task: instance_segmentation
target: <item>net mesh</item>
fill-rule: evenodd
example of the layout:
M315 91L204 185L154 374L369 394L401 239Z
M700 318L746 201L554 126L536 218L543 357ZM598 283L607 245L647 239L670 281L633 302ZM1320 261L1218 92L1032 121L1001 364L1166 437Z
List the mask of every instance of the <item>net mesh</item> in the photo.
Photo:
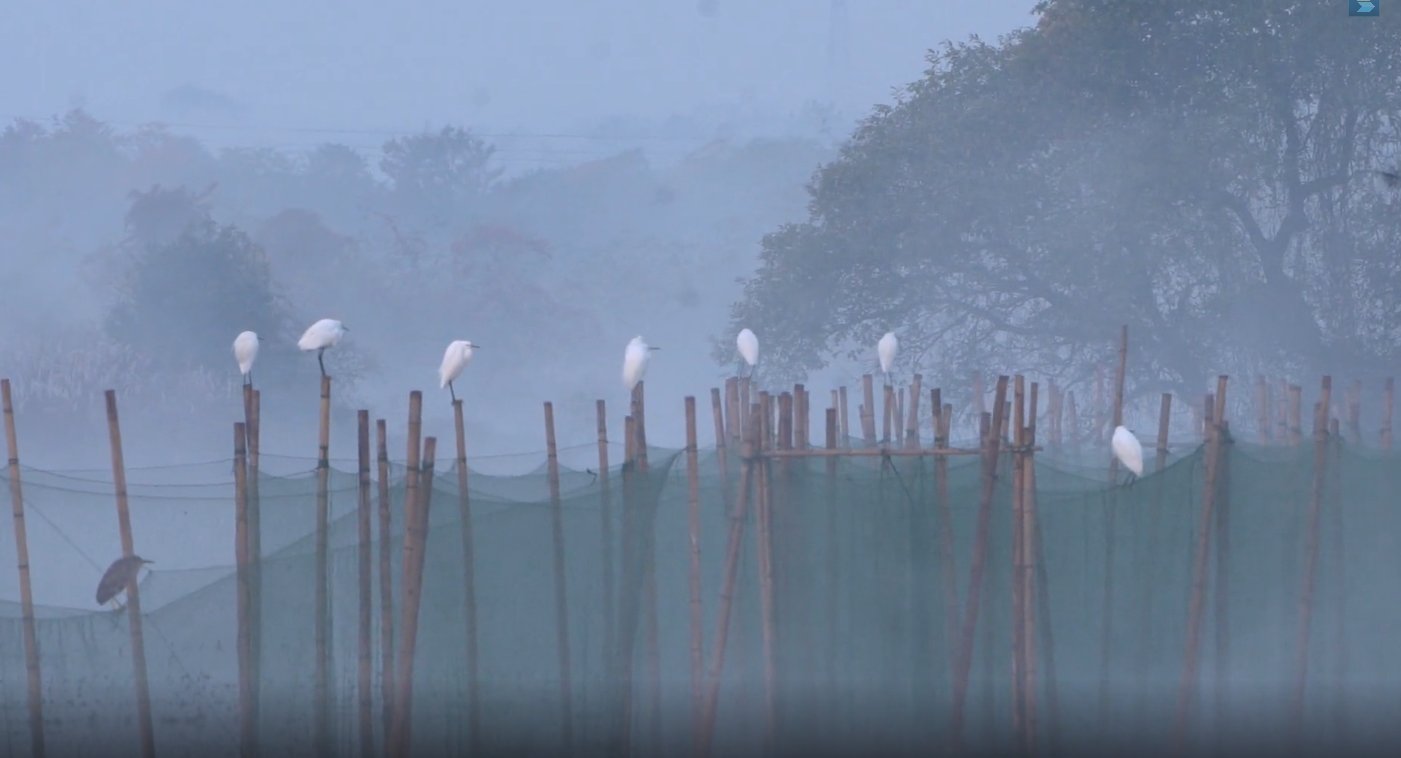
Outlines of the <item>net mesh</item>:
M441 456L434 476L414 669L412 733L416 752L461 752L471 747L613 753L624 742L638 752L687 750L693 737L690 498L687 452L652 448L647 470L566 468L560 473L559 542L544 468L524 476L470 474L482 733L469 731L462 514L452 456ZM1199 673L1189 731L1193 743L1270 734L1285 748L1301 722L1310 737L1342 747L1394 733L1401 720L1401 607L1394 590L1401 567L1401 467L1396 456L1331 440L1326 444L1317 533L1309 522L1316 475L1314 443L1267 447L1235 441L1223 452L1204 598ZM946 743L951 733L959 626L966 615L983 473L980 458L869 457L772 459L767 472L772 525L774 745L853 744L892 751ZM1182 674L1206 467L1202 447L1184 449L1131 485L1110 486L1107 454L1036 453L1037 567L1035 689L1037 744L1047 748L1085 738L1171 740ZM129 496L137 551L157 561L140 582L157 749L200 744L212 755L238 752L237 582L234 569L231 461L132 472ZM110 477L101 473L24 470L48 746L54 754L136 754L139 747L127 614L88 610L99 573L118 552ZM265 457L258 483L261 539L257 730L262 746L297 755L315 748L315 479L308 461ZM964 742L974 748L1012 747L1013 580L1011 455L1000 461L966 699ZM714 754L738 754L762 746L765 729L765 631L754 497L744 515L715 716ZM359 573L356 475L337 467L330 474L330 750L358 753ZM697 455L702 652L707 677L714 665L725 562L744 466L736 452L711 449ZM0 737L10 754L30 749L19 604L6 601L0 608ZM392 532L375 534L372 627L374 742L384 739L379 541L391 543L395 633L402 599L404 469L391 468ZM1310 541L1318 546L1301 716L1292 709ZM570 681L570 741L566 745L555 562L562 555ZM12 539L0 555L15 587Z

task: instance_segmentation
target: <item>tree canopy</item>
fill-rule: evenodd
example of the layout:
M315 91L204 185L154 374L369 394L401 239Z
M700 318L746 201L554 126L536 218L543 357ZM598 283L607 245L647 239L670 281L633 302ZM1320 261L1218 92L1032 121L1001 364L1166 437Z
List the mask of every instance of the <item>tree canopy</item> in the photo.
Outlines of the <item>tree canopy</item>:
M1395 21L1349 18L1337 5L1308 2L1225 4L1192 0L1170 3L1054 0L1038 5L1039 24L991 44L975 39L931 53L927 75L906 88L895 105L876 109L810 185L809 218L765 236L760 267L732 310L732 327L753 326L763 337L769 377L795 378L842 355L868 355L877 336L892 328L901 336L904 368L963 383L972 370L1028 370L1073 384L1107 356L1120 324L1129 324L1134 344L1130 371L1143 389L1196 390L1212 371L1316 371L1345 364L1356 372L1378 371L1401 356L1401 270L1396 253L1401 234L1401 195L1382 188L1373 169L1395 167L1401 109L1401 63L1394 54Z

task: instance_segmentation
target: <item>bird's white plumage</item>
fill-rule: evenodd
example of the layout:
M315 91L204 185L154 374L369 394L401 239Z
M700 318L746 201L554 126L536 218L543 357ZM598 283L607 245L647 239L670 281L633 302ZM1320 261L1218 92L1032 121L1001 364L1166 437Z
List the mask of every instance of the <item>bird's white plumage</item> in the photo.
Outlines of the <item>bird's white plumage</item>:
M446 348L439 371L440 389L445 388L460 375L472 358L475 346L472 342L464 340L457 340L451 342Z
M259 349L259 337L254 331L243 331L235 339L233 343L233 353L242 375L247 376L251 371Z
M1140 442L1133 433L1121 424L1114 431L1111 442L1113 452L1117 459L1136 476L1141 476L1143 469L1143 450Z
M879 341L877 347L880 368L882 372L887 374L891 373L895 360L898 348L898 340L893 332L887 332Z
M335 346L340 341L346 330L342 323L338 320L326 318L316 322L307 329L298 341L299 350L306 351L320 350Z
M641 336L636 336L628 343L625 353L622 375L624 384L630 392L644 376L651 349Z
M748 366L753 367L757 364L759 355L759 347L757 338L754 332L748 328L744 328L738 333L737 340L738 351Z

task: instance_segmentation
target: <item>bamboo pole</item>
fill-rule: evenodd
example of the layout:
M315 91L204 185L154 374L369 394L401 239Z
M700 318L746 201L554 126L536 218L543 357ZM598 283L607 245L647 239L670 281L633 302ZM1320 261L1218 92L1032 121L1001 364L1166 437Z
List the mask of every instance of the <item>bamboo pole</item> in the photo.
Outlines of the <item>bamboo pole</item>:
M1302 440L1302 418L1301 414L1302 402L1302 388L1298 385L1292 383L1289 387L1289 437L1291 446L1298 446Z
M1362 380L1354 380L1351 390L1347 399L1347 424L1350 436L1354 444L1360 445L1362 440L1360 426L1360 403L1362 391Z
M1097 443L1103 439L1105 428L1105 403L1104 370L1102 365L1096 365L1094 390L1092 400L1093 406L1091 416L1093 427L1091 438L1093 443Z
M155 748L148 679L137 576L140 572L133 572L127 586L127 605L131 642L139 733L143 757L150 758L155 755ZM117 510L123 557L131 558L135 555L129 515L126 476L118 411L115 390L105 390L105 396Z
M246 422L235 422L234 427L235 532L236 590L236 642L237 648L239 708L239 754L246 757L258 755L257 733L253 710L252 694L257 684L252 672L251 589L249 582L249 546L246 437Z
M634 416L629 415L624 418L623 498L620 548L622 572L621 578L628 591L623 593L616 631L619 635L614 655L616 699L619 723L616 735L621 742L613 752L628 757L632 752L633 663L638 612L633 580L636 563L635 556L636 548L633 533L636 481L636 424Z
M731 376L724 381L724 427L729 430L730 444L737 444L740 439L740 434L744 426L744 416L740 409L740 380Z
M837 458L828 456L825 461L824 507L826 511L825 610L825 622L827 637L827 645L825 651L825 662L827 691L834 694L837 690L836 678L838 649L838 601L839 563L837 509ZM834 407L826 410L825 425L825 450L836 451L839 430L838 408ZM829 712L828 718L835 720L836 712ZM837 698L831 696L830 701L835 705Z
M1167 456L1169 451L1168 445L1172 395L1164 392L1161 397L1156 449L1156 470L1161 471L1165 468Z
M1073 449L1077 451L1080 449L1081 437L1080 419L1073 390L1066 392L1066 404L1067 402L1066 415L1070 430L1070 444Z
M1384 380L1383 399L1383 411L1380 423L1380 444L1383 450L1390 451L1392 447L1394 402L1394 377L1388 377Z
M862 379L863 402L860 411L860 418L864 440L868 447L876 445L875 408L873 377L869 374L863 374Z
M615 652L616 639L612 501L610 483L608 439L606 415L606 403L604 399L597 399L596 404L598 467L601 507L600 511L603 608L603 660L607 661ZM717 446L722 445L725 436L723 429L717 429ZM727 388L732 387L738 388L727 381Z
M943 594L946 643L949 669L953 670L957 660L959 640L959 617L954 527L948 489L948 456L940 455L934 458L936 498L936 512L938 523L938 556ZM938 450L947 448L953 412L953 404L943 404L940 389L931 390L931 408L936 410L933 449Z
M314 683L314 748L317 755L326 756L333 752L330 720L330 659L331 649L329 609L330 604L329 583L329 446L331 377L322 374L320 388L320 414L316 479L315 530L315 601L314 624L315 660Z
M750 377L742 377L739 382L738 411L740 415L740 423L741 429L747 429L754 421L750 414L751 406L751 393L753 389L752 382Z
M886 383L883 388L881 444L889 446L893 443L898 447L898 440L892 434L892 428L893 416L897 413L894 387Z
M643 541L643 568L642 585L646 630L645 640L648 668L648 736L653 752L660 750L661 736L661 688L658 604L655 569L656 561L654 533L655 519L651 514L644 521L648 526L648 532L639 536ZM645 475L649 470L645 414L645 382L638 382L633 391L631 405L634 421L633 427L635 464L638 473Z
M1003 426L1006 403L1008 376L998 376L993 415L988 432L984 437L983 477L977 522L977 529L971 564L966 608L962 617L961 644L955 670L953 711L951 718L951 738L956 751L961 751L964 716L975 635L983 582L984 566L987 554L993 496L997 477L997 468L1001 439L997 431Z
M807 410L806 403L807 393L803 384L795 384L793 393L792 406L792 447L802 450L807 448Z
M904 441L907 448L916 449L920 448L918 427L919 411L919 402L922 389L922 375L917 373L912 376L911 384L909 388L909 400L906 409Z
M1216 509L1215 575L1213 584L1215 633L1214 680L1215 698L1214 707L1218 728L1218 736L1226 732L1225 723L1231 712L1228 701L1227 683L1230 653L1229 630L1230 530L1230 455L1222 451L1217 473L1219 484ZM1225 452L1233 441L1228 420L1221 419L1217 433L1222 437L1220 444Z
M573 744L572 691L572 671L570 655L564 534L554 417L552 403L547 401L543 404L547 455L547 466L552 528L555 599L555 612L559 674L561 725L564 750L569 750Z
M473 754L481 750L479 641L475 579L476 572L474 528L469 485L469 469L467 463L463 399L454 399L452 403L453 411L456 455L455 466L457 477L459 527L462 551L464 606L465 648L467 675L467 724L469 748Z
M763 718L763 742L766 753L772 749L775 725L776 687L775 647L775 612L774 592L771 470L767 460L761 459L758 465L756 483L756 548L759 577L764 689L762 710ZM781 395L779 404L773 404L771 395L761 393L761 405L766 408L783 404ZM773 444L768 429L761 427L763 444ZM762 415L765 426L773 416L766 409Z
M849 423L847 389L844 385L838 388L839 404L838 418L839 426L838 432L841 448L850 448Z
M1228 376L1220 375L1218 380L1207 443L1205 479L1201 510L1197 527L1198 534L1194 552L1191 592L1189 603L1186 649L1177 702L1175 736L1178 754L1186 748L1188 722L1197 687L1198 656L1202 615L1205 598L1210 539L1213 523L1217 478L1221 455L1221 436L1215 431L1225 412Z
M3 400L3 409L8 455L8 474L16 547L17 571L20 588L22 615L22 631L25 654L27 682L27 699L32 756L42 758L45 754L45 738L43 724L43 691L39 648L35 622L21 472L16 423L14 415L10 379L0 379L0 396Z
M388 737L392 722L394 690L394 650L392 551L392 515L390 495L390 469L387 448L387 428L385 419L376 419L377 474L379 535L380 627L382 733L384 737L385 752L389 753Z
M357 416L358 490L357 517L359 536L358 555L359 591L357 687L360 747L362 756L372 756L374 752L372 660L372 623L373 617L372 600L372 539L370 453L370 422L368 410L358 410Z
M1313 432L1315 449L1310 503L1306 519L1305 563L1300 598L1300 614L1296 652L1296 677L1291 700L1291 722L1294 726L1296 739L1302 736L1301 728L1309 665L1309 645L1319 551L1319 534L1325 477L1327 465L1328 431L1328 413L1331 397L1332 376L1323 376L1320 398L1315 407Z
M414 460L414 469L421 469L416 477L415 495L407 501L403 578L404 596L397 662L398 690L395 700L395 710L390 742L394 747L391 756L412 756L412 710L413 670L421 601L430 506L433 490L433 476L436 453L436 437L429 436L422 440L422 461ZM421 403L421 393L414 391L413 398Z
M712 413L714 429L715 447L718 453L726 447L726 439L725 424L723 414L721 396L719 388L711 388Z
M759 437L757 428L746 427L741 454L742 463L739 487L731 514L719 607L704 705L699 756L709 756L713 741L721 676L723 672L730 617L732 612L741 544L748 510L749 496L757 460L755 453ZM751 410L757 413L757 407Z
M1024 465L1022 487L1023 528L1020 535L1024 563L1021 569L1023 574L1022 612L1024 620L1023 643L1026 647L1024 681L1024 725L1026 754L1034 754L1038 735L1037 670L1038 666L1037 645L1037 608L1033 599L1037 597L1037 577L1033 569L1040 564L1035 538L1037 517L1034 450L1037 437L1037 428L1039 384L1034 382L1030 384L1029 414L1023 444Z
M1111 669L1113 657L1113 598L1115 586L1116 508L1112 501L1106 510L1104 573L1101 619L1101 647L1099 697L1099 717L1102 723L1108 723L1109 707L1112 697ZM1123 409L1128 347L1128 327L1124 324L1121 329L1116 370L1114 378L1112 414L1111 424L1116 430L1123 422ZM1117 456L1110 456L1109 479L1111 486L1116 486L1120 467ZM1098 434L1102 435L1103 430L1099 427ZM1099 378L1097 373L1097 396ZM1098 436L1094 439L1098 441L1102 438Z
M690 571L689 583L690 597L690 642L692 699L691 706L692 727L698 748L699 743L703 678L703 656L701 582L699 471L695 397L687 396L685 401L687 469L688 489L688 516Z
M1289 444L1289 390L1290 386L1287 380L1281 378L1279 382L1278 395L1276 402L1277 421L1276 436L1279 441L1285 444Z
M1256 424L1257 428L1257 438L1262 442L1267 442L1271 439L1270 428L1270 410L1267 381L1263 375L1258 375L1255 385L1255 403L1257 418Z
M982 414L986 412L984 378L980 372L975 372L972 378L972 391L971 406L973 412L977 418L981 418Z
M1011 611L1012 629L1012 728L1018 744L1025 745L1027 738L1025 720L1026 679L1025 606L1025 586L1023 580L1026 563L1024 551L1025 513L1024 509L1025 459L1022 450L1025 440L1025 423L1026 405L1024 375L1018 374L1013 377L1014 391L1012 427L1013 444L1011 489L1012 503L1012 603Z
M252 633L251 650L252 681L261 682L262 614L262 576L260 476L260 391L253 388L250 380L245 406L245 438L247 453L247 469L249 552L251 563L249 570L251 593L250 625ZM254 723L260 723L260 687L255 686L252 695L252 708Z

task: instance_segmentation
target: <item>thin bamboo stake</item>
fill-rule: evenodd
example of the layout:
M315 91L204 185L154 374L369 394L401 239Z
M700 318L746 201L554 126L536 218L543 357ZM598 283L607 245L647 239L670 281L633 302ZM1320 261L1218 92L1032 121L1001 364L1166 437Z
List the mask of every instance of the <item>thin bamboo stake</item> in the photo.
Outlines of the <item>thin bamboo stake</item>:
M1328 430L1327 416L1331 398L1331 376L1323 376L1320 398L1315 407L1313 435L1315 446L1311 498L1306 520L1305 564L1300 597L1300 615L1296 652L1296 679L1292 694L1291 711L1291 722L1294 726L1296 739L1301 736L1303 710L1308 676L1310 635L1319 551L1319 535L1324 485L1327 466Z
M962 751L962 736L969 678L988 544L993 495L997 476L996 472L1001 440L997 430L1003 426L1006 403L1008 376L998 376L995 395L994 411L988 432L984 437L984 452L982 486L977 523L977 530L970 569L969 586L966 609L962 616L961 645L955 671L951 737L956 752Z
M455 467L457 476L459 527L462 551L464 606L465 648L467 676L467 724L469 749L473 754L481 750L479 642L475 579L476 574L474 528L469 485L469 469L467 463L463 399L453 399L453 408L456 456Z
M1287 380L1280 378L1278 396L1276 403L1277 421L1276 437L1284 444L1289 444L1289 384Z
M753 389L752 382L750 377L744 377L740 379L739 387L738 410L740 417L740 426L741 430L747 429L755 421L750 414L751 406L751 393Z
M1383 450L1390 451L1392 447L1394 402L1394 377L1388 377L1384 380L1383 399L1383 412L1380 423L1380 444Z
M382 732L384 736L385 753L389 751L388 737L392 723L394 690L394 650L392 551L392 509L390 497L390 469L387 448L387 428L385 419L376 419L376 441L379 536L380 627Z
M249 534L247 513L248 501L247 484L246 422L235 422L234 427L235 531L236 588L236 639L239 676L238 682L240 726L239 731L239 750L241 757L258 755L256 724L253 711L252 694L257 685L252 673L251 590L249 583Z
M127 605L131 642L139 733L143 758L152 758L155 754L155 748L139 592L137 577L140 572L132 572L127 587ZM115 391L110 389L105 391L105 397L119 528L124 558L135 556L129 515L127 487L119 419Z
M1302 418L1301 414L1302 402L1302 390L1299 385L1291 384L1289 388L1289 437L1291 446L1298 446L1302 440Z
M634 511L636 507L636 423L633 415L624 417L623 499L620 549L621 553L622 581L629 591L622 594L617 627L615 627L617 647L613 652L614 678L619 724L615 736L621 741L613 752L629 757L632 751L633 695L634 684L633 667L637 617L637 604L632 591L636 547L633 537Z
M761 460L758 465L756 485L756 548L759 578L764 683L763 714L763 743L767 753L773 746L776 712L775 621L774 585L771 474L768 460ZM772 396L761 393L761 406L773 407ZM771 439L767 429L762 429L761 439L767 441ZM767 410L763 415L765 424L772 418ZM782 405L786 392L777 405Z
M1254 390L1254 403L1256 410L1256 425L1257 439L1264 442L1269 440L1269 418L1268 389L1266 381L1263 375L1259 375L1256 380Z
M1104 574L1101 619L1101 649L1099 695L1099 717L1102 723L1108 723L1111 698L1111 669L1113 654L1113 609L1112 604L1115 585L1116 507L1110 502L1106 512ZM1123 422L1123 408L1128 347L1128 327L1124 324L1121 328L1117 365L1114 379L1111 427L1117 429ZM1117 456L1110 456L1109 481L1111 485L1116 485L1120 466ZM1099 378L1097 373L1097 395Z
M883 388L881 445L890 445L894 442L898 448L898 441L892 435L892 428L893 416L897 412L894 388L887 384Z
M904 439L906 447L916 449L920 447L918 430L919 408L919 403L922 387L922 375L917 373L912 376L911 384L909 388L909 399L905 427Z
M1023 543L1023 612L1025 630L1023 640L1026 647L1024 681L1024 725L1026 753L1030 755L1035 753L1038 732L1037 673L1038 664L1037 647L1037 608L1033 598L1037 598L1037 576L1034 570L1040 560L1035 539L1037 519L1034 452L1037 435L1038 383L1032 382L1030 390L1028 424L1023 442L1024 459L1022 507L1024 524L1020 537Z
M1217 425L1224 417L1228 376L1220 375L1218 379L1209 429L1204 488L1198 526L1198 535L1194 552L1191 594L1189 602L1186 649L1177 702L1175 738L1178 753L1183 752L1188 738L1187 727L1197 687L1198 654L1202 616L1205 598L1210 539L1213 523L1217 478L1221 457L1221 435L1216 433Z
M703 713L702 735L698 756L709 756L713 741L720 683L723 670L730 617L732 612L741 544L748 511L749 496L757 460L755 454L759 437L757 428L749 427L745 431L741 452L742 463L739 488L731 515L717 621Z
M616 639L612 501L610 483L608 441L605 400L599 398L596 403L598 466L601 506L600 510L603 605L603 660L607 661L615 652ZM721 445L725 435L723 429L717 429L717 445ZM727 389L734 387L737 394L737 386L727 382Z
M552 528L558 663L559 667L561 723L563 745L566 751L573 745L572 690L572 672L568 631L568 615L564 535L556 441L552 403L547 401L543 404L547 453L547 472L549 488Z
M714 428L715 445L717 452L723 450L726 446L726 437L722 406L721 396L719 388L711 388L712 413Z
M725 411L725 428L728 432L728 443L738 443L742 429L742 416L739 407L739 380L735 378L728 378L725 383L724 407Z
M945 632L949 669L953 670L957 660L959 640L959 616L954 528L948 489L948 456L940 455L935 458L936 511L938 522L938 555L944 603ZM931 390L931 408L936 409L933 447L936 451L947 447L953 412L953 404L943 404L940 389Z
M261 530L260 480L260 391L253 388L250 381L248 395L245 400L245 437L247 453L247 478L248 499L247 512L249 536L249 580L251 591L250 627L252 632L251 651L251 662L253 681L261 682L262 615ZM260 723L260 687L254 687L252 695L252 708L254 723Z
M8 474L16 547L17 572L20 586L22 614L22 629L27 679L27 699L32 757L41 758L45 755L45 738L43 726L43 693L39 649L35 623L21 472L17 433L12 400L10 379L0 379L0 396L3 400L3 409L8 455Z
M1170 393L1163 393L1161 396L1159 422L1156 449L1156 470L1161 471L1165 468L1166 460L1169 450L1168 444L1172 397Z
M1229 519L1231 502L1230 493L1230 455L1222 451L1218 468L1219 482L1216 511L1215 573L1212 591L1215 603L1214 613L1215 627L1214 685L1215 693L1214 710L1216 714L1218 736L1227 732L1225 721L1232 714L1228 701L1227 682L1230 656L1229 627L1230 536ZM1233 442L1228 421L1223 419L1219 423L1220 443L1226 451Z
M837 459L829 456L825 461L824 507L826 511L825 610L825 622L827 638L825 653L826 684L828 693L835 693L838 650L838 601L839 563L837 509ZM826 410L825 425L825 449L833 451L837 450L837 440L839 427L837 407ZM835 721L835 712L827 715ZM835 705L837 698L833 697L829 699Z
M423 438L421 467L414 497L407 504L403 576L404 596L397 664L398 678L398 691L395 700L395 711L390 743L394 746L391 756L412 756L412 708L413 670L422 593L429 515L433 490L433 476L436 453L436 437ZM421 402L421 394L416 390L412 396ZM421 462L415 459L413 469L419 469Z
M688 522L690 549L690 642L692 699L691 706L692 728L699 747L703 677L703 658L701 582L699 472L695 398L689 395L685 400L685 409L687 444Z
M1362 391L1362 380L1355 380L1347 397L1347 423L1350 436L1354 444L1361 445L1360 419L1360 403Z
M329 608L330 604L329 583L329 445L331 378L323 374L320 387L320 414L316 487L315 522L315 602L314 625L315 658L314 685L314 748L317 755L326 756L333 753L330 720L330 658L331 650Z
M873 379L870 374L864 374L862 378L863 403L860 410L860 415L863 437L867 446L872 446L876 444L875 409Z
M839 428L838 432L841 447L846 448L850 447L848 404L847 393L847 389L844 385L838 388L839 398L839 411L838 416Z
M1025 458L1021 449L1025 442L1025 423L1026 405L1024 375L1018 374L1013 377L1014 391L1012 428L1013 446L1011 491L1012 497L1012 654L1012 727L1018 744L1025 745L1027 739L1025 721L1026 680L1025 599L1025 586L1023 582L1026 566L1026 557L1024 552L1025 514L1024 506Z
M661 685L660 650L657 589L655 572L656 566L655 539L653 532L655 528L655 518L650 516L644 520L649 525L648 533L641 535L645 551L642 582L644 597L646 632L646 650L648 665L649 738L652 751L659 751L661 743ZM631 407L635 421L633 431L635 438L634 449L637 472L644 475L648 472L648 447L646 431L645 396L645 382L638 382L633 391Z
M1076 403L1074 391L1073 390L1066 392L1067 400L1066 416L1070 429L1070 444L1073 450L1078 451L1080 447L1081 435L1080 420Z
M986 412L984 378L981 373L975 372L972 378L972 392L971 405L973 413L979 418Z
M359 584L358 649L357 685L360 747L362 756L374 755L372 664L372 586L373 580L371 546L372 538L370 455L370 422L368 410L358 410L357 415L358 488L357 518L359 535L358 556Z
M807 393L803 384L795 384L793 393L792 424L792 446L796 449L807 449L806 419L807 415L806 402Z

